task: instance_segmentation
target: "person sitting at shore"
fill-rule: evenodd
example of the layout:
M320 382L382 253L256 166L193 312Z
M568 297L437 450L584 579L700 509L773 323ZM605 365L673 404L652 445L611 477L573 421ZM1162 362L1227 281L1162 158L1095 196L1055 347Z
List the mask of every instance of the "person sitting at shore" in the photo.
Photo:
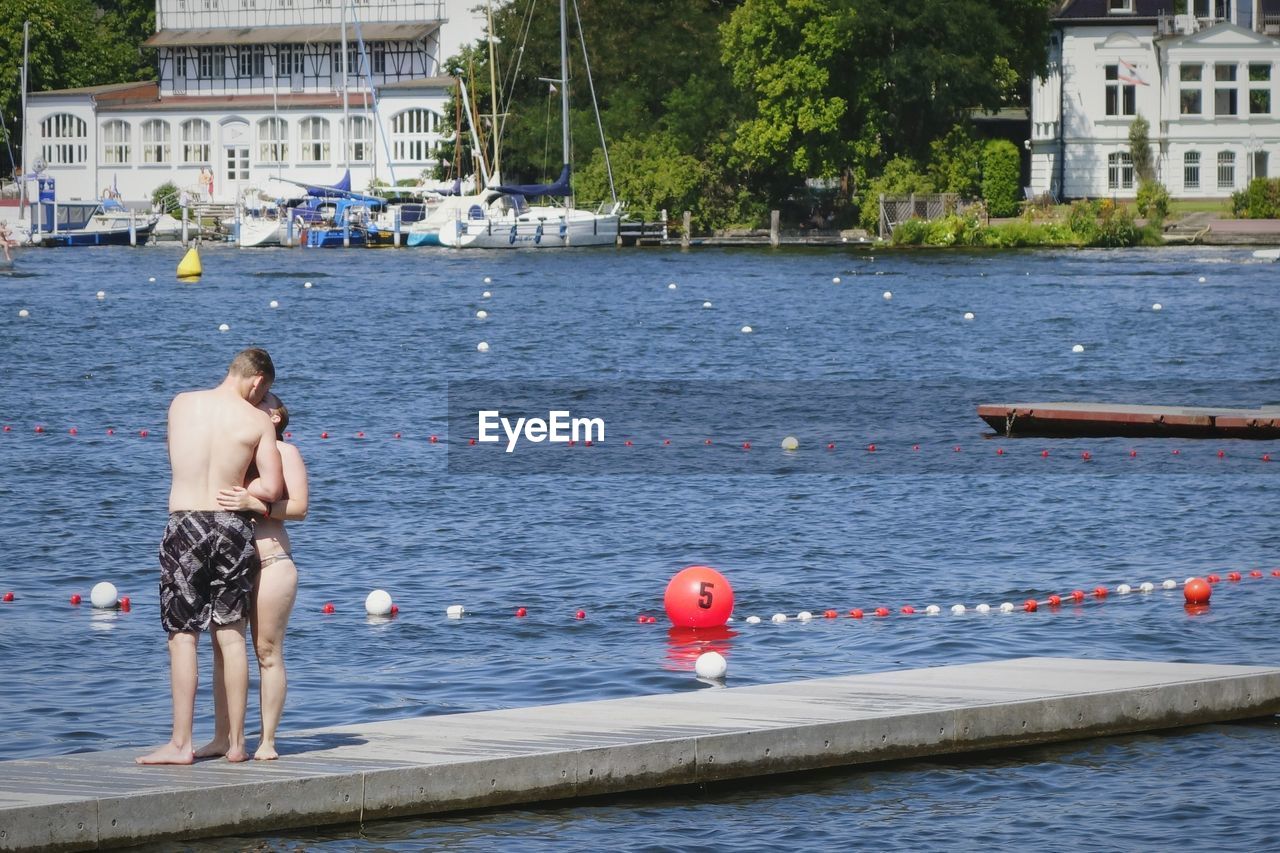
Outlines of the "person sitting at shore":
M261 739L254 760L275 760L278 756L275 739L287 692L287 679L283 650L286 628L295 601L297 588L297 569L292 557L290 539L283 522L304 520L308 511L309 494L306 468L298 449L283 439L290 420L288 410L275 394L269 392L258 406L272 421L283 466L285 492L279 500L269 503L259 500L243 486L220 490L218 504L227 512L250 512L263 516L255 525L254 537L260 568L250 599L249 623L260 676ZM223 663L219 649L214 647L215 732L213 739L194 753L197 758L225 755L229 741L229 718L225 692L219 677Z
M13 258L11 249L19 245L18 241L15 240L6 220L0 220L0 248L3 252L4 258L6 262L12 262Z

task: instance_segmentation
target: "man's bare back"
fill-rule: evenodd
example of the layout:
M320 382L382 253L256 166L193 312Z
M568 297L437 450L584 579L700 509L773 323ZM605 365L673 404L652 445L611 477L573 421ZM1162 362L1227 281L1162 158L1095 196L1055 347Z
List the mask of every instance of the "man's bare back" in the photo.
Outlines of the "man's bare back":
M173 477L169 500L169 510L219 510L217 496L219 489L229 489L242 485L250 463L257 461L260 482L282 484L282 469L273 426L268 416L225 384L213 389L183 393L176 396L170 406L168 420L169 452ZM278 494L279 488L267 490Z

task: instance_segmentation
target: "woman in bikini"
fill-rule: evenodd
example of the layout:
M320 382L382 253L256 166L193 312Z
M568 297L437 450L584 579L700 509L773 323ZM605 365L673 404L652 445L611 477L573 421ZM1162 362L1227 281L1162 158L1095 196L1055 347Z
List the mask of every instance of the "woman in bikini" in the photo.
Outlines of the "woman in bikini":
M228 511L249 511L265 516L256 522L254 537L261 567L250 603L250 627L260 675L261 742L253 757L257 760L272 760L278 757L274 740L288 690L283 654L285 632L297 591L297 570L291 555L289 537L283 522L305 520L309 499L306 468L297 447L282 441L289 419L288 411L278 397L269 392L258 407L267 413L275 426L285 481L285 496L268 506L240 487L219 492L219 506ZM215 733L213 741L195 753L198 758L225 753L226 700L215 674ZM215 670L220 665L215 649Z

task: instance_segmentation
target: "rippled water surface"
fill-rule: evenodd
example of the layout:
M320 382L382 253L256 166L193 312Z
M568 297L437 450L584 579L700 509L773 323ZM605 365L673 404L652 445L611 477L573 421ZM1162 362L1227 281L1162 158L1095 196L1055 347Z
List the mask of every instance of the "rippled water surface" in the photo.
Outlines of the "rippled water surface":
M168 735L167 657L158 617L156 549L166 516L165 408L176 391L216 384L233 352L249 344L269 347L312 481L312 514L292 531L302 582L289 636L290 693L282 740L292 728L704 688L690 670L702 646L635 617L662 613L662 592L671 573L694 562L718 566L735 586L738 622L714 645L729 658L731 686L1029 655L1280 664L1277 504L1280 442L991 439L973 411L978 402L1097 388L1136 402L1251 405L1280 402L1280 282L1274 265L1253 262L1247 250L1193 249L977 254L645 250L483 253L207 249L200 283L176 283L177 248L28 251L0 285L0 439L0 589L18 597L0 606L0 759L157 744ZM1271 788L1280 769L1274 722L1267 721L590 802L270 837L269 845L412 850L427 847L771 848L841 843L882 850L1044 845L1164 849L1197 837L1232 850L1280 844ZM449 433L448 386L512 378L595 386L639 380L793 383L812 403L720 428L711 445L681 445L679 471L519 475L460 474L468 436ZM1137 594L1031 614L949 616L948 608L1185 576L1243 570L1245 581L1219 584L1208 612L1189 615L1177 590ZM939 604L945 615L743 625L746 614ZM104 613L66 603L105 578L133 599L131 613ZM892 412L863 400L843 423L835 387L892 382ZM393 622L365 618L363 597L377 586L391 591L402 611ZM802 439L794 471L777 446L786 433ZM196 849L252 847L262 839L222 839ZM617 441L557 453L622 453ZM209 730L206 678L197 736ZM471 611L462 621L443 618L453 602ZM663 424L636 438L657 448Z

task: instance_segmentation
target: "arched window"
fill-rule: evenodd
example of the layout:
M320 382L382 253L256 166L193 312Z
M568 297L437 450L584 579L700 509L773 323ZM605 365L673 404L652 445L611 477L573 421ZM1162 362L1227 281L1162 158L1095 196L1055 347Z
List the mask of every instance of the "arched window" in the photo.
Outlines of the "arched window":
M153 119L144 122L141 127L142 139L142 163L147 164L165 164L171 161L171 144L170 127L167 121Z
M1217 189L1222 190L1233 190L1235 186L1235 153L1231 151L1220 151L1217 156Z
M288 163L288 124L283 118L267 118L258 121L259 154L258 158L261 163L279 164Z
M1200 189L1200 153L1192 151L1184 153L1184 190L1196 190Z
M1123 189L1132 189L1134 181L1134 170L1131 155L1127 152L1116 152L1108 155L1108 189L1112 190Z
M372 123L369 118L362 116L350 116L347 136L348 154L349 159L356 162L371 162L373 158L372 133Z
M211 161L210 152L211 130L209 122L199 119L191 119L182 123L181 128L182 139L183 163L192 163L207 164Z
M330 153L330 125L328 120L315 116L303 118L300 128L301 162L329 162L331 158Z
M111 120L104 123L102 127L102 143L103 149L102 162L107 165L125 165L130 163L131 159L130 143L131 127L129 123L122 120Z
M43 142L41 149L44 160L51 165L72 165L87 162L87 123L82 119L73 115L61 113L48 116L41 122L41 134Z
M431 158L433 136L438 135L441 117L435 112L425 109L410 109L397 114L392 119L392 139L393 159L399 161L428 162Z

